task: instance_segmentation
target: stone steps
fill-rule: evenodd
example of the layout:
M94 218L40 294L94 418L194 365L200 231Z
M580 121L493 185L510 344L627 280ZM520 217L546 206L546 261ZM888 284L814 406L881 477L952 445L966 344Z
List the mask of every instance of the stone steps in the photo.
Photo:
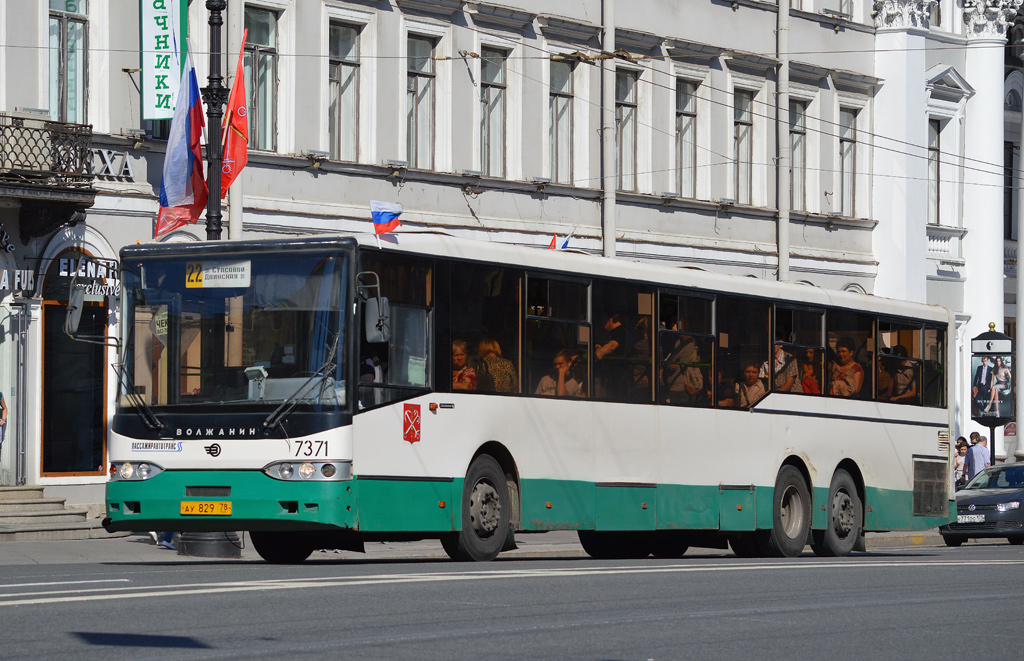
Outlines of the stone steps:
M102 528L100 518L89 519L87 510L66 507L64 498L47 498L43 496L44 487L31 486L27 487L0 487L0 542L16 541L79 540L127 536L129 532L109 534Z

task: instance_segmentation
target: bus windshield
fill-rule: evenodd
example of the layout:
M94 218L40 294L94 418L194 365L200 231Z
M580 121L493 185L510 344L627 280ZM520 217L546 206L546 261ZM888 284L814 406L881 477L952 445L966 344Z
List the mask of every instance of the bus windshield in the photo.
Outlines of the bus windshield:
M348 254L330 250L138 258L124 265L123 293L125 336L119 403L121 407L147 406L157 410L179 410L199 404L248 411L272 411L283 404L295 405L298 410L333 411L348 407L345 379L346 316L340 313L348 299Z

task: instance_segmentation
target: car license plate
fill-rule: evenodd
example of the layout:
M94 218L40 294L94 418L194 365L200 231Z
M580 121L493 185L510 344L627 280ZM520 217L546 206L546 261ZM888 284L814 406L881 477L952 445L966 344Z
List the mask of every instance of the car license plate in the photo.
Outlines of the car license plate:
M981 523L985 521L985 515L981 514L959 514L957 518L959 523Z
M180 504L180 513L183 515L198 515L229 516L232 512L232 503L229 501L182 501Z

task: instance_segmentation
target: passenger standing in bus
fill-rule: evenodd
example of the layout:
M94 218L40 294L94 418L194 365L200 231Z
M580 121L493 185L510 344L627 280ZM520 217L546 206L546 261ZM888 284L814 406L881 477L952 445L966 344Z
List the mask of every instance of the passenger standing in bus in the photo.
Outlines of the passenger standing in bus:
M755 361L749 361L744 365L743 374L743 379L740 383L736 384L736 400L739 406L747 408L751 407L758 401L765 396L766 392L764 384L759 377L759 369Z
M503 358L499 342L492 338L482 338L478 346L478 353L486 365L489 373L493 379L495 392L511 393L516 390L517 382L515 365L510 360Z
M863 385L864 374L863 369L854 359L856 347L852 338L846 336L839 339L836 344L836 361L830 365L831 386L830 393L837 396L846 397L852 397L859 394Z
M595 360L599 361L595 366L595 376L597 380L598 396L608 398L620 399L626 384L624 368L627 364L623 361L628 343L628 330L621 322L619 315L615 313L609 313L606 318L603 328L607 335L603 343L595 345Z
M701 361L696 342L692 336L684 335L675 336L673 344L667 353L661 375L662 380L668 392L667 402L675 404L701 404L704 387L703 375L699 367L694 364ZM685 331L685 321L672 316L669 326L670 330Z
M781 341L776 341L774 348L774 360L771 369L767 360L761 365L759 376L763 378L772 378L772 387L774 391L783 392L792 392L795 384L798 379L798 367L793 355L785 352Z
M456 339L452 343L452 368L453 372L452 381L452 386L453 390L471 391L476 389L477 383L477 373L475 369L467 364L467 343L463 340Z

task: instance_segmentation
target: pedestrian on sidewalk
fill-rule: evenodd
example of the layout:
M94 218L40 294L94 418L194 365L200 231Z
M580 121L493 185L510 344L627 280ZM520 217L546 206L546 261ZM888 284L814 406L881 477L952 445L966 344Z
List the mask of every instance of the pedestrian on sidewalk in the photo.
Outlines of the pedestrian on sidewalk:
M987 445L987 438L979 435L977 443L970 448L967 453L965 459L965 482L969 482L976 475L984 469L990 466L990 454Z
M173 543L175 532L156 532L152 531L148 534L154 542L159 547L171 550L177 550Z
M967 440L962 436L957 439L956 445L955 466L954 472L955 482L954 480L955 489L959 490L965 482L965 464L967 452L969 448Z

